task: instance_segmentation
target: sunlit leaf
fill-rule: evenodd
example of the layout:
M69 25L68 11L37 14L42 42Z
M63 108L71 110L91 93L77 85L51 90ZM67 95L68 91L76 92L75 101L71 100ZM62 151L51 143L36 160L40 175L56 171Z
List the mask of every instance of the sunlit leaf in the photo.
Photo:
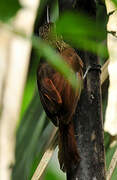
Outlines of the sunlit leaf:
M116 6L117 6L117 0L112 0Z
M51 170L53 169L48 169L50 170L46 172L44 176L44 179L53 180L51 179L58 180L59 177L60 179L60 177L56 175L56 173ZM63 178L61 178L61 180L65 179Z

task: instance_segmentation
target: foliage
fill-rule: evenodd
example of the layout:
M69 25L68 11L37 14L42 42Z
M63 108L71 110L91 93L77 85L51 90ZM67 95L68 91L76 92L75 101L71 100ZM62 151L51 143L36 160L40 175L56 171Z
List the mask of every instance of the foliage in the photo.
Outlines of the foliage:
M15 16L15 15L17 12L21 7L21 6L18 0L9 0L3 1L5 0L1 0L0 3L0 20L7 21L14 16ZM6 1L8 2L6 4Z
M37 37L33 35L32 41L33 47L36 51L37 55L35 56L33 51L31 58L29 71L24 93L20 119L18 126L17 133L16 156L16 163L13 169L12 179L17 180L21 179L23 180L30 179L40 160L43 152L45 148L53 127L51 123L47 119L45 113L44 113L40 103L36 88L36 70L38 65L40 53L39 55L40 50L42 54L48 61L51 64L58 70L63 73L65 77L69 79L73 86L75 86L76 82L75 76L70 76L71 72L70 68L65 65L62 60L56 52L49 46L44 42ZM71 12L67 12L62 14L60 18L56 23L56 30L59 35L62 34L65 40L75 47L78 48L88 50L94 53L98 53L101 57L107 57L107 51L106 46L101 42L106 39L106 34L105 30L103 26L99 21L98 28L97 28L94 20L90 18L85 14L78 14ZM0 5L0 20L5 22L9 20L14 16L21 7L21 6L18 0L7 0L7 6L4 0L1 0ZM109 134L105 132L105 140L106 160L107 168L108 168L114 152L117 147L116 145L112 148L110 148L111 139ZM52 171L48 171L46 175L45 179L58 179ZM112 180L117 180L117 168L112 176ZM55 21L54 14L58 11L58 7L55 3L55 7L53 10L53 18ZM117 4L116 0L112 1Z
M88 50L99 54L99 55L104 57L107 56L107 51L106 46L105 46L99 42L102 41L103 41L106 35L105 29L103 27L100 22L95 22L93 19L84 14L72 13L68 12L63 14L62 15L58 21L57 24L57 32L63 35L64 38L68 40L66 41L72 42L75 47L78 48ZM72 23L69 29L69 22L73 22ZM96 24L98 23L98 27ZM87 32L86 30L87 28Z
M112 0L116 6L117 6L117 0Z

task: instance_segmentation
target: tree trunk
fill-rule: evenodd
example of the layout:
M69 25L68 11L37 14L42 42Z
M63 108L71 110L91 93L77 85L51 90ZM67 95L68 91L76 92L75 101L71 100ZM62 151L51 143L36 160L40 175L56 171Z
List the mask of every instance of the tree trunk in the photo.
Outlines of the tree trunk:
M103 122L102 117L101 97L100 76L100 72L97 70L93 70L89 71L86 78L84 82L84 89L82 92L80 100L78 103L77 109L74 117L75 125L75 129L78 147L78 149L81 159L80 163L76 172L67 172L67 180L104 180L106 179L105 172L105 163L104 142ZM82 1L78 0L77 3L77 9L81 11L81 10L88 14L96 19L96 5L94 1L92 0L89 1L83 0ZM92 66L100 63L98 61L99 58L95 55L91 53L85 52L82 53L82 54L84 62L85 67Z

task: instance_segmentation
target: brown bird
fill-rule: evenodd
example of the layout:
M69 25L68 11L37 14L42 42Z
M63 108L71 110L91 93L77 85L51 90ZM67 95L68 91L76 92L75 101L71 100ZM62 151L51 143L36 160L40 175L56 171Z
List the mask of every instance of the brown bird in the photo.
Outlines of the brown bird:
M78 152L75 136L74 134L73 115L75 111L77 103L79 99L81 92L82 86L82 82L80 90L76 88L75 91L66 79L50 65L43 59L41 59L37 73L37 81L40 98L42 104L45 111L47 115L52 121L55 126L58 126L59 130L59 151L58 155L60 166L60 168L64 171L69 171L73 166L74 168L77 166L80 159ZM64 60L65 61L69 64L73 71L75 72L78 79L83 80L83 73L82 71L83 65L82 61L78 55L73 48L63 41L62 37L58 37L55 33L51 33L52 28L54 24L48 23L42 26L39 31L40 36L58 51Z

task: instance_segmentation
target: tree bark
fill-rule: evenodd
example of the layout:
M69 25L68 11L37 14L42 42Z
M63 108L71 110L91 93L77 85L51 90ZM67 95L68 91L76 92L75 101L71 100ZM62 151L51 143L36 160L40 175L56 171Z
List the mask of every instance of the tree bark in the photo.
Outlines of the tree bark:
M105 178L105 168L104 147L104 142L103 129L101 105L101 94L100 81L99 72L97 71L90 71L88 74L84 84L84 90L82 93L80 101L78 104L77 110L75 116L75 125L77 137L78 149L80 154L81 160L78 168L77 175L78 180L94 180L92 179L99 180L104 180ZM85 59L87 65L91 65L94 60L96 65L98 62L97 57L91 54L87 53L86 52Z
M100 72L97 70L92 70L90 71L89 71L85 80L84 81L84 89L82 92L80 100L78 103L77 109L74 117L75 125L75 133L77 141L78 149L81 159L77 169L75 172L71 171L72 172L67 172L67 180L104 180L106 179L105 172L105 162L104 141L103 123L102 116L102 110L101 103L102 105L101 96L100 76ZM78 0L77 3L77 8L78 10L83 11L96 19L96 5L94 1L92 0L89 1L83 0L82 1ZM82 52L82 59L84 60L84 64L87 69L88 66L92 66L100 63L98 61L99 58L95 55L91 53L86 52Z

